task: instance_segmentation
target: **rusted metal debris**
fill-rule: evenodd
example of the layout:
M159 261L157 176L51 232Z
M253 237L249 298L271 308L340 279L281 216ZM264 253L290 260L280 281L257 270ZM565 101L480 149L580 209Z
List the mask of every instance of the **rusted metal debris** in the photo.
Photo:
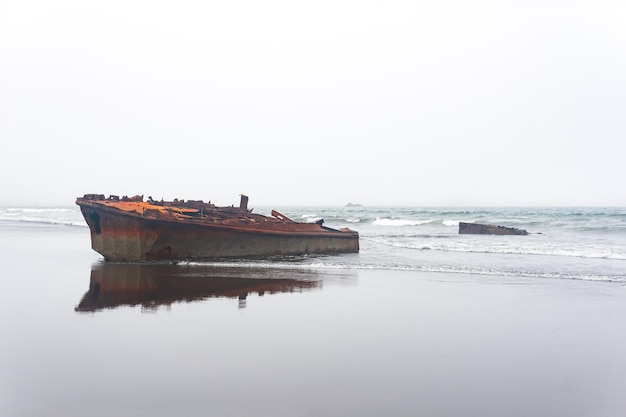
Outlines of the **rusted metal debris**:
M359 233L349 229L334 230L319 223L297 223L273 209L271 217L253 213L251 209L247 209L248 197L242 194L240 206L220 207L198 200L155 201L150 196L145 202L143 196L121 197L112 195L107 198L101 194L88 194L76 200L91 231L92 248L108 260L121 262L132 261L151 261L263 256L339 253L354 253L359 251Z
M459 234L476 234L499 235L528 235L528 232L526 230L510 227L494 225L473 223L469 223L459 222Z

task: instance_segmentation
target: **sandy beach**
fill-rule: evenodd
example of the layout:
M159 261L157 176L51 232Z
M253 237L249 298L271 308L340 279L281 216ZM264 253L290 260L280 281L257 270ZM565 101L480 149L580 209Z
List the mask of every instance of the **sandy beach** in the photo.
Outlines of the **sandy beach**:
M0 417L626 417L626 1L406 1L84 1L0 0Z
M622 320L626 315L626 287L618 283L520 278L407 271L282 269L220 268L202 266L154 267L105 266L91 249L85 228L1 223L0 228L2 325L0 414L8 416L164 416L168 415L273 416L622 416L626 411L626 334Z

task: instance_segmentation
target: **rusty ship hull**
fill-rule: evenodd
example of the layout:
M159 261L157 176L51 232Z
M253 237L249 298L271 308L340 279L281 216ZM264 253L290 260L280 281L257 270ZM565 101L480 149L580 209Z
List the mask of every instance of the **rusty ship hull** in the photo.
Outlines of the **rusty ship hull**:
M219 258L236 258L284 255L355 253L359 251L359 233L348 229L337 230L326 227L320 224L296 222L274 211L272 217L252 213L247 207L247 197L243 196L240 207L219 207L200 201L183 201L165 202L143 201L143 197L121 198L113 196L106 198L102 195L88 194L76 201L90 229L92 248L107 260L117 262L204 260Z
M526 230L517 228L486 224L471 223L459 222L459 234L471 234L494 235L528 235L528 232Z

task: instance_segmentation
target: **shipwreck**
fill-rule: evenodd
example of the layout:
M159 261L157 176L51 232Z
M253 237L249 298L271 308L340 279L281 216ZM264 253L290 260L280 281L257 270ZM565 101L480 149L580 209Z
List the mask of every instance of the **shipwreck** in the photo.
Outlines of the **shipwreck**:
M496 225L459 222L459 234L473 234L496 235L528 235L528 231L521 229Z
M248 197L242 194L239 206L220 207L198 200L155 201L150 196L145 202L143 196L121 197L113 195L106 197L101 194L87 194L75 200L90 229L92 248L109 261L122 262L204 260L223 258L263 257L281 255L355 253L359 251L359 233L347 228L337 230L324 226L322 221L311 223L297 222L274 210L267 216L253 213L248 207Z

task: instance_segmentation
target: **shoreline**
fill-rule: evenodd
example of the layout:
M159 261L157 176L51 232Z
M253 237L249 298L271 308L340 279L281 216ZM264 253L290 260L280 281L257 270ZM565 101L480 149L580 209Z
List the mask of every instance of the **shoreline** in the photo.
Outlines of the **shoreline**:
M626 408L626 362L623 358L626 336L621 330L626 312L626 286L620 283L427 272L360 269L241 267L206 265L105 264L90 248L88 233L78 228L1 228L0 249L3 253L0 302L0 323L4 331L0 361L2 369L0 415L119 415L162 416L169 415L346 416L412 415L606 417L621 416Z

